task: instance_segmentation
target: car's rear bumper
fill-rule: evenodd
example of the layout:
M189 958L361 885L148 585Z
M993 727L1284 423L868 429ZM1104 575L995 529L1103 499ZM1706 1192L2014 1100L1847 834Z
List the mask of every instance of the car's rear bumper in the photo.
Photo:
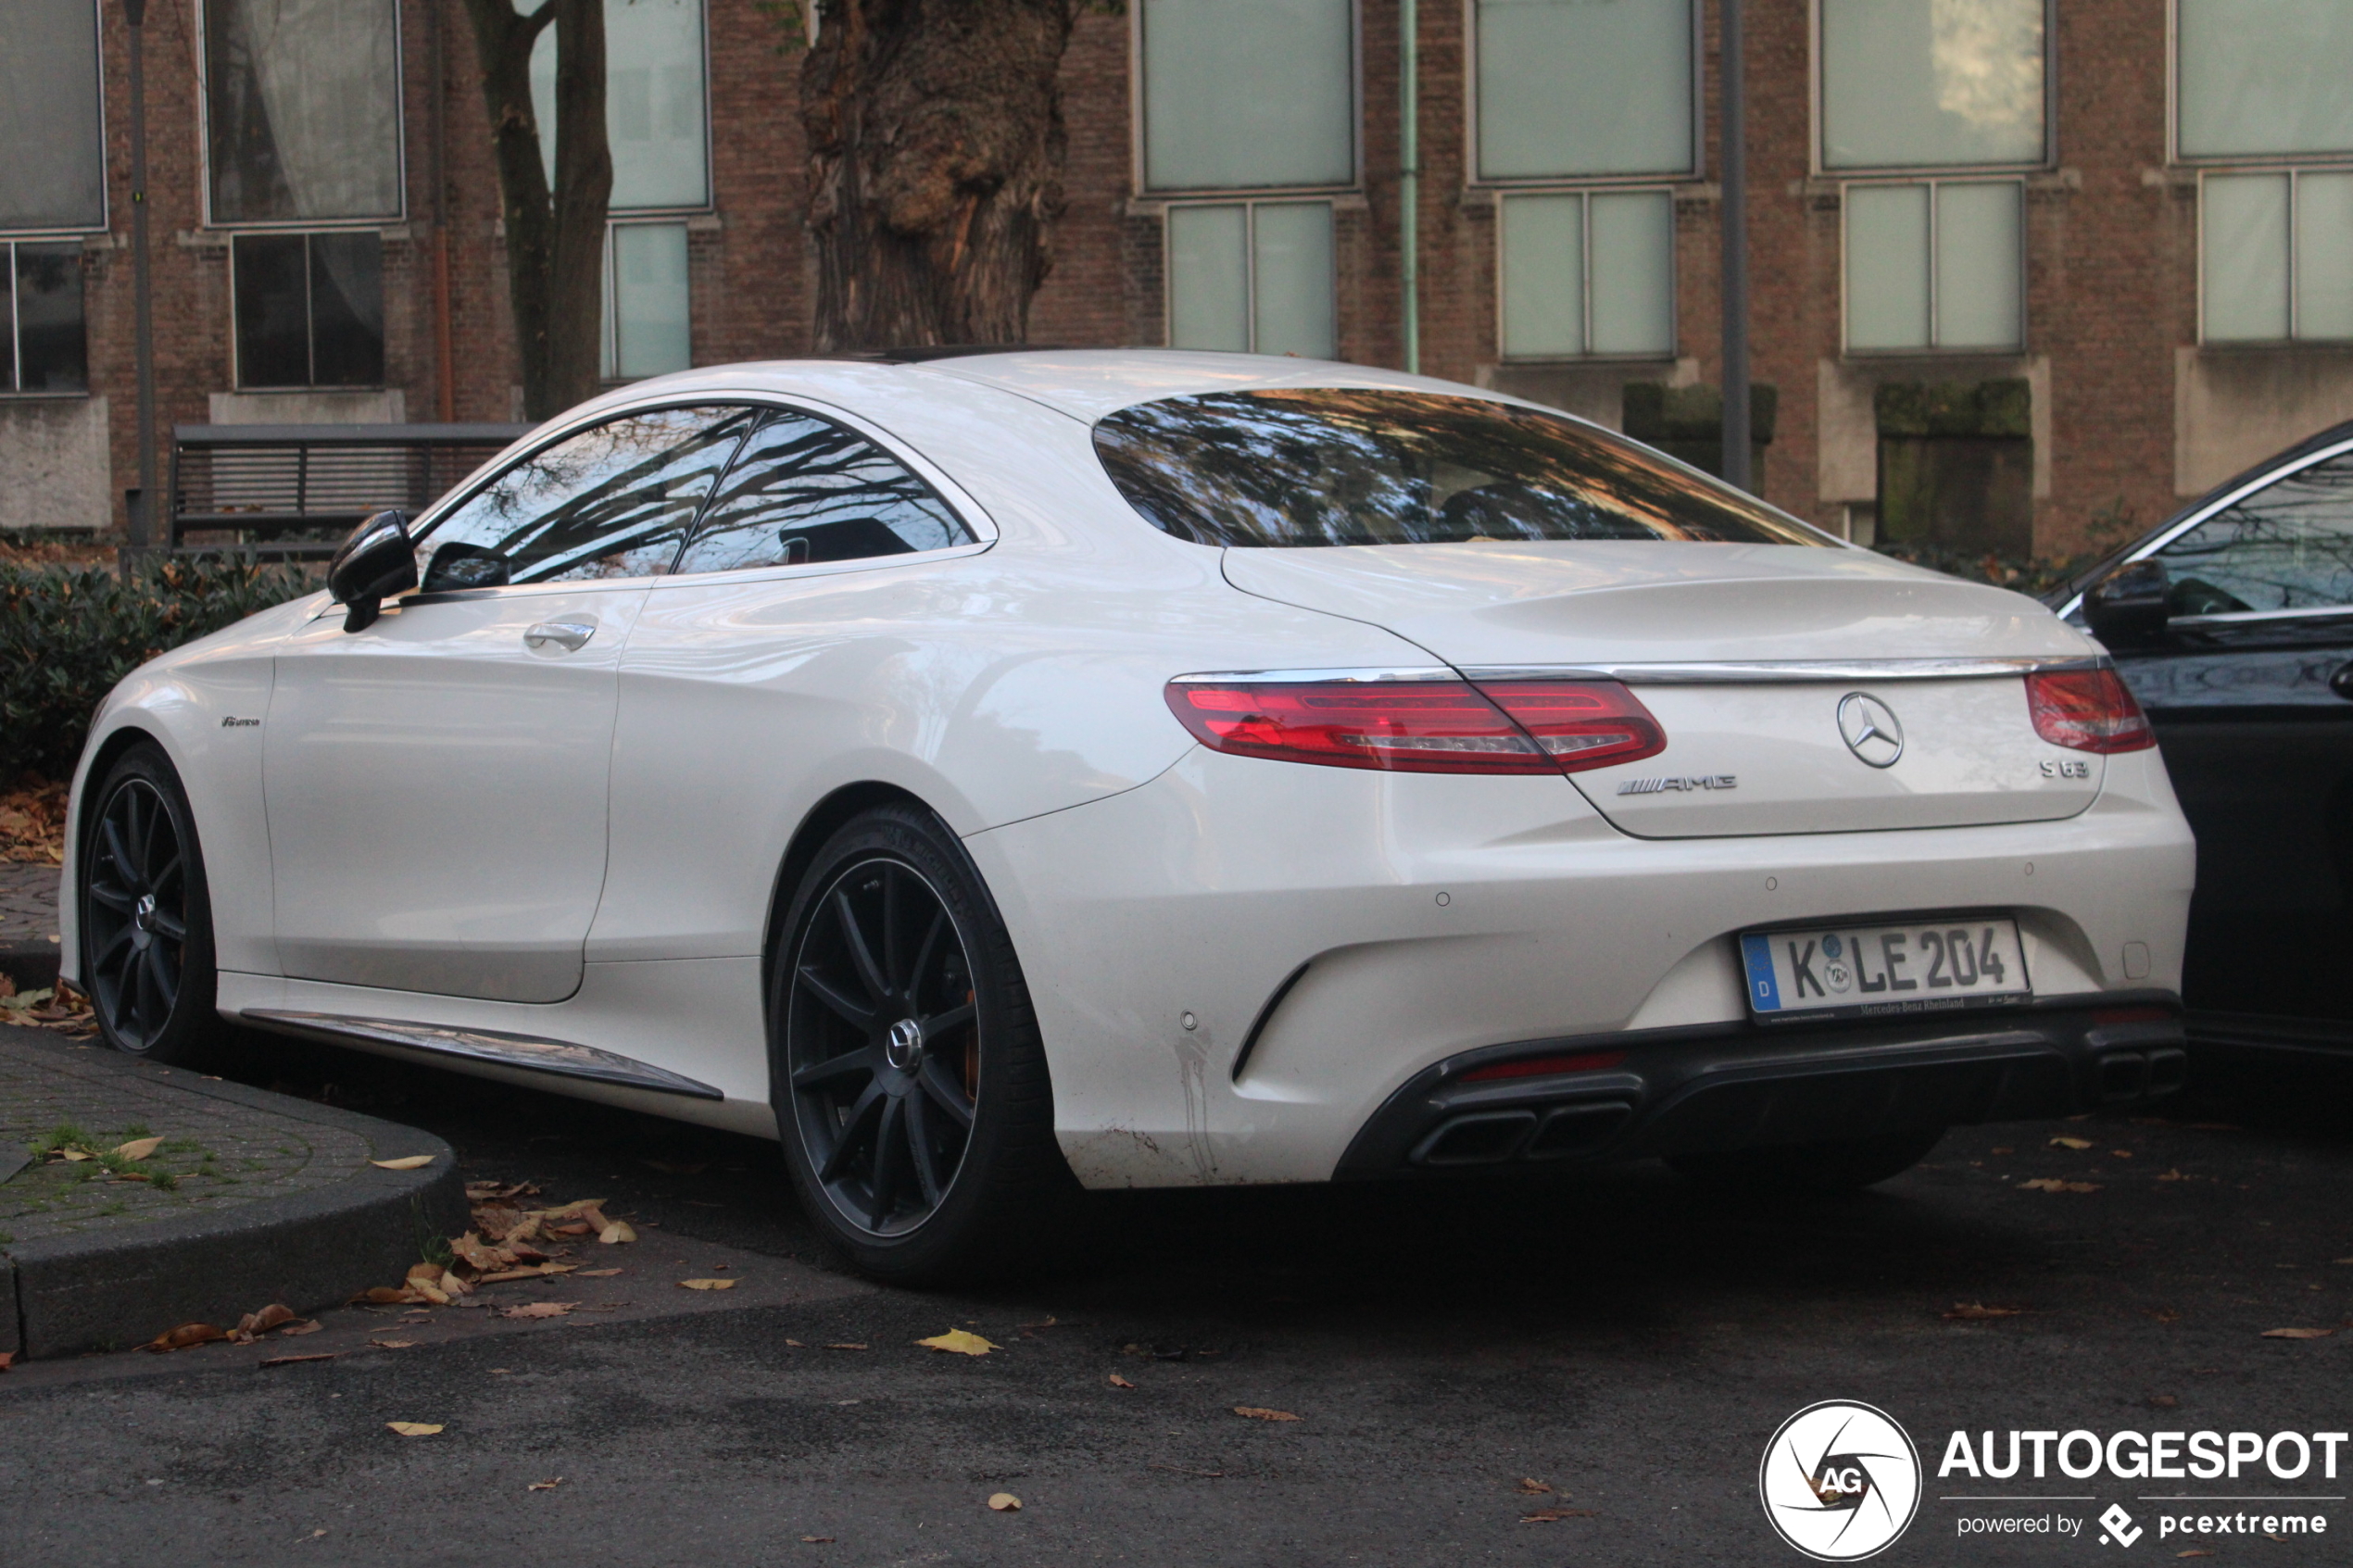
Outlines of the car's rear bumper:
M2113 993L2094 1005L2041 1006L1950 1015L1897 1024L1714 1025L1492 1046L1438 1061L1401 1087L1359 1131L1334 1174L1357 1179L1596 1159L1684 1154L1843 1140L1960 1123L2038 1118L2140 1103L2180 1088L2187 1070L2179 998L2169 992ZM1550 1058L1600 1059L1583 1070L1480 1079L1471 1075Z

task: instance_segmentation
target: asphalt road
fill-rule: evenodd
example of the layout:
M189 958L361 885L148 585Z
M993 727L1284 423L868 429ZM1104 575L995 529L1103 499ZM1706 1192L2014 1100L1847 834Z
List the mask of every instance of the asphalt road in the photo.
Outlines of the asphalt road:
M1944 1499L2006 1488L1934 1474L1953 1429L2319 1431L2353 1428L2353 1331L2294 1341L2263 1332L2353 1323L2353 1135L2330 1127L2335 1085L2289 1093L2317 1124L2287 1125L2278 1110L2209 1100L2160 1121L2116 1118L1957 1130L1921 1169L1850 1200L1731 1198L1639 1167L1538 1186L1149 1195L1107 1201L1088 1260L1067 1275L983 1294L880 1291L839 1272L796 1214L772 1147L304 1047L240 1073L434 1130L459 1148L470 1177L538 1181L552 1199L598 1196L641 1225L615 1276L485 1292L576 1304L548 1321L508 1321L483 1308L331 1312L326 1333L273 1346L34 1363L0 1377L0 1563L733 1564L1772 1564L1805 1561L1770 1535L1756 1496L1758 1460L1785 1417L1829 1398L1869 1401L1906 1425L1929 1468L1918 1517L1879 1562L1976 1564L2209 1553L2214 1562L2345 1562L2345 1537L2160 1539L2147 1492L2335 1497L2353 1482L2246 1475L2237 1483L2015 1481L2010 1489L2094 1499L2001 1507ZM2100 1534L1961 1537L1963 1514L2093 1518L2113 1501L2136 1514L2135 1547L2102 1546ZM970 1327L1001 1348L973 1359L915 1346L949 1327ZM2353 1506L2299 1504L2353 1535ZM737 1277L726 1293L680 1290L682 1277ZM2020 1311L1997 1318L1948 1318L1957 1302ZM399 1437L386 1421L440 1424L437 1436ZM262 1369L260 1358L296 1352L335 1357ZM2091 1192L2023 1188L2038 1177L2095 1185ZM1237 1406L1292 1412L1295 1422L1238 1416Z

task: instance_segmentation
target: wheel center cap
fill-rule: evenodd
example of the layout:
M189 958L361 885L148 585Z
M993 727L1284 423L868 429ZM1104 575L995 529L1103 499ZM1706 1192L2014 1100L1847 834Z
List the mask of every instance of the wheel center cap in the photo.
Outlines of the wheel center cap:
M151 933L156 929L157 907L157 897L152 894L142 897L137 902L132 912L132 923L137 930L143 933Z
M885 1045L886 1060L892 1068L902 1073L912 1072L921 1060L924 1047L924 1035L921 1022L907 1017L891 1025Z

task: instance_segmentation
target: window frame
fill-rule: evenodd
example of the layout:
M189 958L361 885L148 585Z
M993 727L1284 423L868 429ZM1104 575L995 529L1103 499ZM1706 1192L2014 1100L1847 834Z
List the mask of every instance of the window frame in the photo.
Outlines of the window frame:
M1482 0L1461 0L1464 38L1464 106L1462 167L1469 172L1464 182L1465 190L1490 190L1500 193L1550 194L1615 186L1650 187L1669 182L1704 180L1707 159L1705 92L1707 69L1705 26L1706 0L1687 0L1692 28L1691 78L1689 91L1692 123L1692 156L1689 168L1618 175L1570 173L1532 176L1489 177L1482 173L1479 161L1478 12Z
M83 286L84 385L77 390L27 389L22 387L22 323L17 295L19 279L15 249L21 245L73 244L82 248L78 261L86 257L86 234L51 231L46 232L0 233L0 272L4 272L8 335L4 346L10 385L0 389L0 403L51 400L87 399L92 395L89 381L89 282L85 272Z
M1352 174L1347 181L1336 183L1227 187L1151 186L1148 181L1144 13L1147 0L1130 0L1126 6L1129 22L1129 94L1131 187L1140 200L1202 205L1215 197L1247 201L1262 197L1327 195L1363 192L1366 179L1364 0L1350 0L1351 33L1351 109Z
M717 213L718 200L713 132L711 0L695 0L701 19L699 60L702 90L702 156L705 199L698 204L633 207L608 206L608 229L622 222L676 220ZM553 152L551 145L543 149L543 159L552 166ZM813 19L816 8L812 3L805 13ZM810 43L813 48L814 35L812 20ZM608 102L608 132L610 141L610 98ZM552 125L544 133L552 141Z
M602 251L602 273L600 284L599 383L607 387L621 387L648 379L652 376L624 376L621 370L621 317L617 233L622 228L678 228L686 234L687 265L686 288L688 354L687 370L693 369L694 255L691 225L684 217L629 209L625 214L608 216ZM607 374L603 329L608 323L612 329L610 371ZM680 373L667 370L654 374Z
M311 259L308 241L312 235L365 232L381 228L377 224L288 229L283 226L250 228L241 226L228 233L227 286L231 389L237 393L271 394L351 393L364 394L383 392L393 386L389 341L389 313L381 299L378 306L387 318L382 347L384 373L376 383L247 383L245 379L237 309L237 240L248 234L268 237L299 237L305 242L306 331L308 366L315 377L317 352Z
M1808 98L1812 122L1809 137L1809 171L1814 178L1851 182L1886 182L1908 175L1911 182L2007 173L2020 174L2049 170L2057 167L2058 153L2058 0L2042 0L2044 15L2043 131L2041 154L2032 160L1964 164L1828 166L1823 153L1827 122L1827 82L1823 55L1823 0L1807 0L1809 82ZM1843 222L1842 218L1842 265L1843 258ZM2174 6L2169 0L2169 19Z
M1649 182L1578 183L1574 185L1535 184L1498 187L1495 227L1494 326L1497 361L1504 365L1584 364L1588 363L1663 364L1673 362L1680 346L1680 279L1675 188L1652 177ZM1578 355L1516 355L1510 352L1505 329L1508 203L1514 196L1576 195L1580 199L1581 297L1582 336L1588 345L1593 342L1593 291L1592 197L1597 194L1660 194L1668 201L1667 345L1661 351L1604 352L1591 349Z
M1340 307L1338 239L1337 226L1339 205L1328 193L1301 195L1289 193L1262 196L1254 191L1248 194L1197 196L1163 202L1160 224L1162 242L1162 289L1161 342L1173 347L1174 281L1169 265L1167 216L1172 209L1239 206L1244 208L1244 278L1249 308L1247 354L1258 354L1258 325L1256 210L1259 206L1324 206L1331 210L1334 228L1334 260L1330 295L1332 337L1336 358L1340 351ZM1219 352L1214 350L1179 350L1183 352Z
M98 223L89 228L50 227L11 229L0 224L0 241L37 243L46 240L86 239L111 232L111 144L108 134L103 8L103 0L90 0L101 172Z
M992 518L963 489L936 466L858 414L818 400L762 389L714 386L690 391L673 389L589 405L536 430L501 452L416 517L409 531L421 545L448 514L464 506L519 464L591 427L620 419L668 409L724 406L754 413L778 408L832 420L865 438L926 483L975 536L972 543L931 550L832 562L737 568L707 572L660 574L641 577L541 582L409 593L399 604L426 604L493 595L529 595L662 585L674 583L750 582L834 574L932 561L980 553L994 546L1000 536ZM700 506L687 533L701 521Z
M363 217L257 220L221 219L213 212L212 147L209 120L210 96L209 8L221 0L195 0L194 47L196 58L195 103L201 227L232 233L347 231L396 227L409 222L409 196L404 0L383 0L393 8L394 110L397 206L393 213Z
M2194 166L2197 184L2195 282L2196 342L2201 350L2213 349L2226 352L2353 345L2353 336L2308 337L2299 332L2298 233L2301 181L2305 175L2340 176L2353 173L2353 158L2326 161L2282 163L2275 160L2218 164L2202 162ZM2285 176L2289 184L2284 279L2288 325L2285 338L2209 338L2207 327L2207 179L2210 177Z
M2030 353L2032 342L2026 234L2026 176L2019 172L1987 174L1972 171L1949 177L1943 175L1908 178L1877 177L1841 181L1840 194L1838 265L1841 358L1859 360L1946 358L2011 358ZM1945 345L1938 343L1939 307L1937 238L1940 212L1937 187L1947 184L2009 184L2018 191L2021 234L2016 259L2020 332L2016 343L2008 345ZM1899 188L1928 186L1929 227L1925 253L1928 268L1928 344L1916 346L1856 347L1850 341L1851 299L1849 235L1851 208L1848 193L1856 188Z

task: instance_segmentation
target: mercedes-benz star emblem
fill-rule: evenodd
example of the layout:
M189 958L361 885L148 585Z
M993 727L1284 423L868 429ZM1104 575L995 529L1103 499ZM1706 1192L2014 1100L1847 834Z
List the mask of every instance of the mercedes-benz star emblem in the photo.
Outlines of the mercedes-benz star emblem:
M1894 765L1903 754L1905 740L1903 728L1889 706L1873 696L1858 692L1846 695L1837 709L1838 727L1849 749L1861 760L1871 767L1883 769Z

